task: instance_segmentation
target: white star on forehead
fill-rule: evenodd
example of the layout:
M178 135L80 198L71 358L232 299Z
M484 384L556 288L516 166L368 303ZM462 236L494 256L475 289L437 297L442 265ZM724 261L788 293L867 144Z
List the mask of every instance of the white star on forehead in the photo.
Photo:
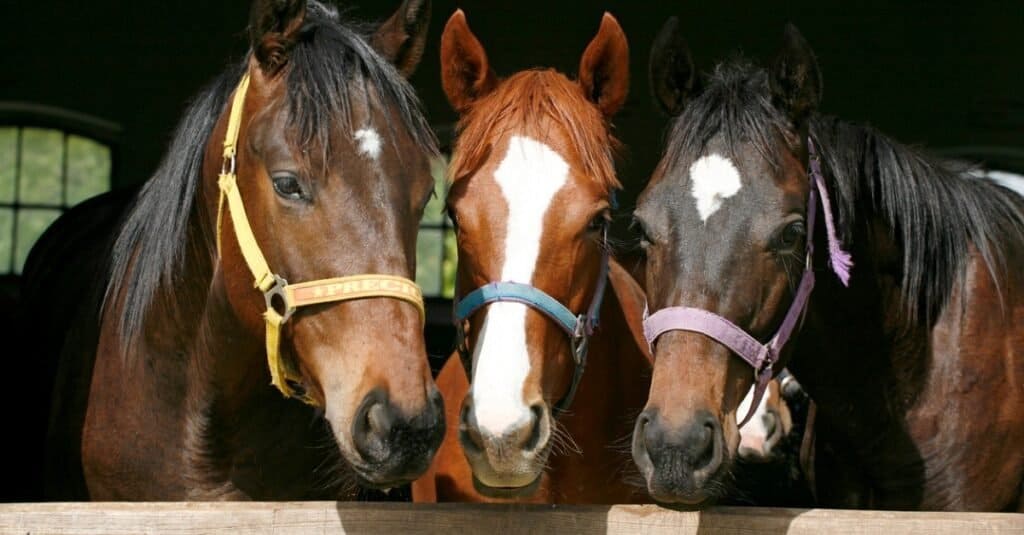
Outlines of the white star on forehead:
M734 196L742 187L739 171L729 159L715 153L702 157L690 166L690 174L692 187L691 194L695 200L698 211L702 221L706 223L708 218L721 208L724 200Z
M363 155L375 160L379 158L382 146L382 142L380 137L376 130L370 127L366 127L355 132L354 137L357 142L359 152Z

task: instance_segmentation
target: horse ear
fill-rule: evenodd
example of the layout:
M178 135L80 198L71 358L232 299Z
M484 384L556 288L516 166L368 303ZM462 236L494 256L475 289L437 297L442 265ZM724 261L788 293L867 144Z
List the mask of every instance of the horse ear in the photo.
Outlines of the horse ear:
M407 78L412 75L422 58L427 36L431 13L431 0L405 0L395 13L379 27L371 39L371 45L383 56L395 65L398 70Z
M288 53L294 44L305 18L306 8L306 0L255 0L250 14L249 33L251 46L256 59L265 73L272 75L279 71L287 62Z
M640 285L632 275L615 260L610 260L608 276L612 290L621 307L629 332L638 350L653 364L653 357L650 351L650 347L644 335L643 322L643 316L646 305L646 297Z
M447 97L453 108L460 113L464 113L477 100L492 91L497 84L497 77L490 67L485 50L470 29L464 13L460 8L451 17L447 23L441 39L441 56L442 84Z
M772 67L770 81L774 102L779 108L787 113L795 124L802 124L819 105L822 93L822 80L815 56L810 46L795 26L787 23L784 32L784 41L782 50L776 58Z
M682 112L686 102L697 90L697 80L696 71L689 48L679 29L679 19L673 16L667 20L655 38L650 55L648 72L650 85L656 101L667 114L675 116Z
M621 108L627 98L629 87L629 50L627 38L617 20L610 14L606 12L603 16L601 24L597 34L584 51L579 68L579 82L588 98L593 101L606 117L611 117Z

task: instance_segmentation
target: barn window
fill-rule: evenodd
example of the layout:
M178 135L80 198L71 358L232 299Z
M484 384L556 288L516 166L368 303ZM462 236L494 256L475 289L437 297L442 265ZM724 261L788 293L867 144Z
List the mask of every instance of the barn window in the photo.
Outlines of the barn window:
M0 274L15 275L20 273L31 248L47 227L67 209L84 200L110 189L114 165L113 141L117 128L106 123L71 113L30 105L0 103Z
M435 195L426 206L420 226L417 244L417 261L416 278L426 297L451 299L454 294L454 282L457 258L457 246L453 226L444 209L447 192L447 157L440 157L432 163L432 173L435 183Z

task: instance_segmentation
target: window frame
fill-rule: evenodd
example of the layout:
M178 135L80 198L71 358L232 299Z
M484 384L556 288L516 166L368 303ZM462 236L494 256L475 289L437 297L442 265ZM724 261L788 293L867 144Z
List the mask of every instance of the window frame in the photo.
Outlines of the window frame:
M16 130L14 189L13 202L0 202L0 209L12 211L12 238L9 265L0 267L0 277L19 277L17 254L18 214L23 210L58 210L63 214L73 207L68 201L68 159L69 139L73 136L84 138L105 146L110 153L110 173L107 191L112 190L117 182L121 165L122 128L115 123L69 110L27 102L0 101L0 128L11 128ZM21 198L23 193L22 187L24 135L26 129L42 129L60 132L62 136L61 168L61 190L59 203L24 202Z
M444 266L449 257L445 241L450 233L454 237L455 228L447 213L442 213L439 222L428 222L422 219L419 223L418 232L425 230L440 232L441 239L440 244L441 249L439 258L438 273L440 280L440 294L424 294L425 301L436 303L442 307L449 307L453 299L445 293L446 281ZM446 163L451 160L451 142L454 132L454 124L445 124L441 125L433 125L433 130L439 141L439 153ZM435 193L443 203L446 199L449 184L445 181L444 189L440 191L435 190ZM457 263L457 251L454 259ZM417 259L418 264L421 259Z

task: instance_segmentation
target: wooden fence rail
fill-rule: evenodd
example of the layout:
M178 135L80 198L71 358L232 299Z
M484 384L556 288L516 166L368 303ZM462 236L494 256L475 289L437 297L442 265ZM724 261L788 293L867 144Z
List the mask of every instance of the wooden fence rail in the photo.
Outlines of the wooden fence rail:
M228 534L353 533L442 533L447 535L536 533L667 534L817 534L821 533L878 534L926 533L930 534L1011 533L1024 534L1024 515L992 513L943 513L778 509L762 508L720 508L699 512L680 512L656 506L548 506L451 504L423 505L384 503L285 502L281 503L59 503L0 505L0 534L111 534L134 533Z

